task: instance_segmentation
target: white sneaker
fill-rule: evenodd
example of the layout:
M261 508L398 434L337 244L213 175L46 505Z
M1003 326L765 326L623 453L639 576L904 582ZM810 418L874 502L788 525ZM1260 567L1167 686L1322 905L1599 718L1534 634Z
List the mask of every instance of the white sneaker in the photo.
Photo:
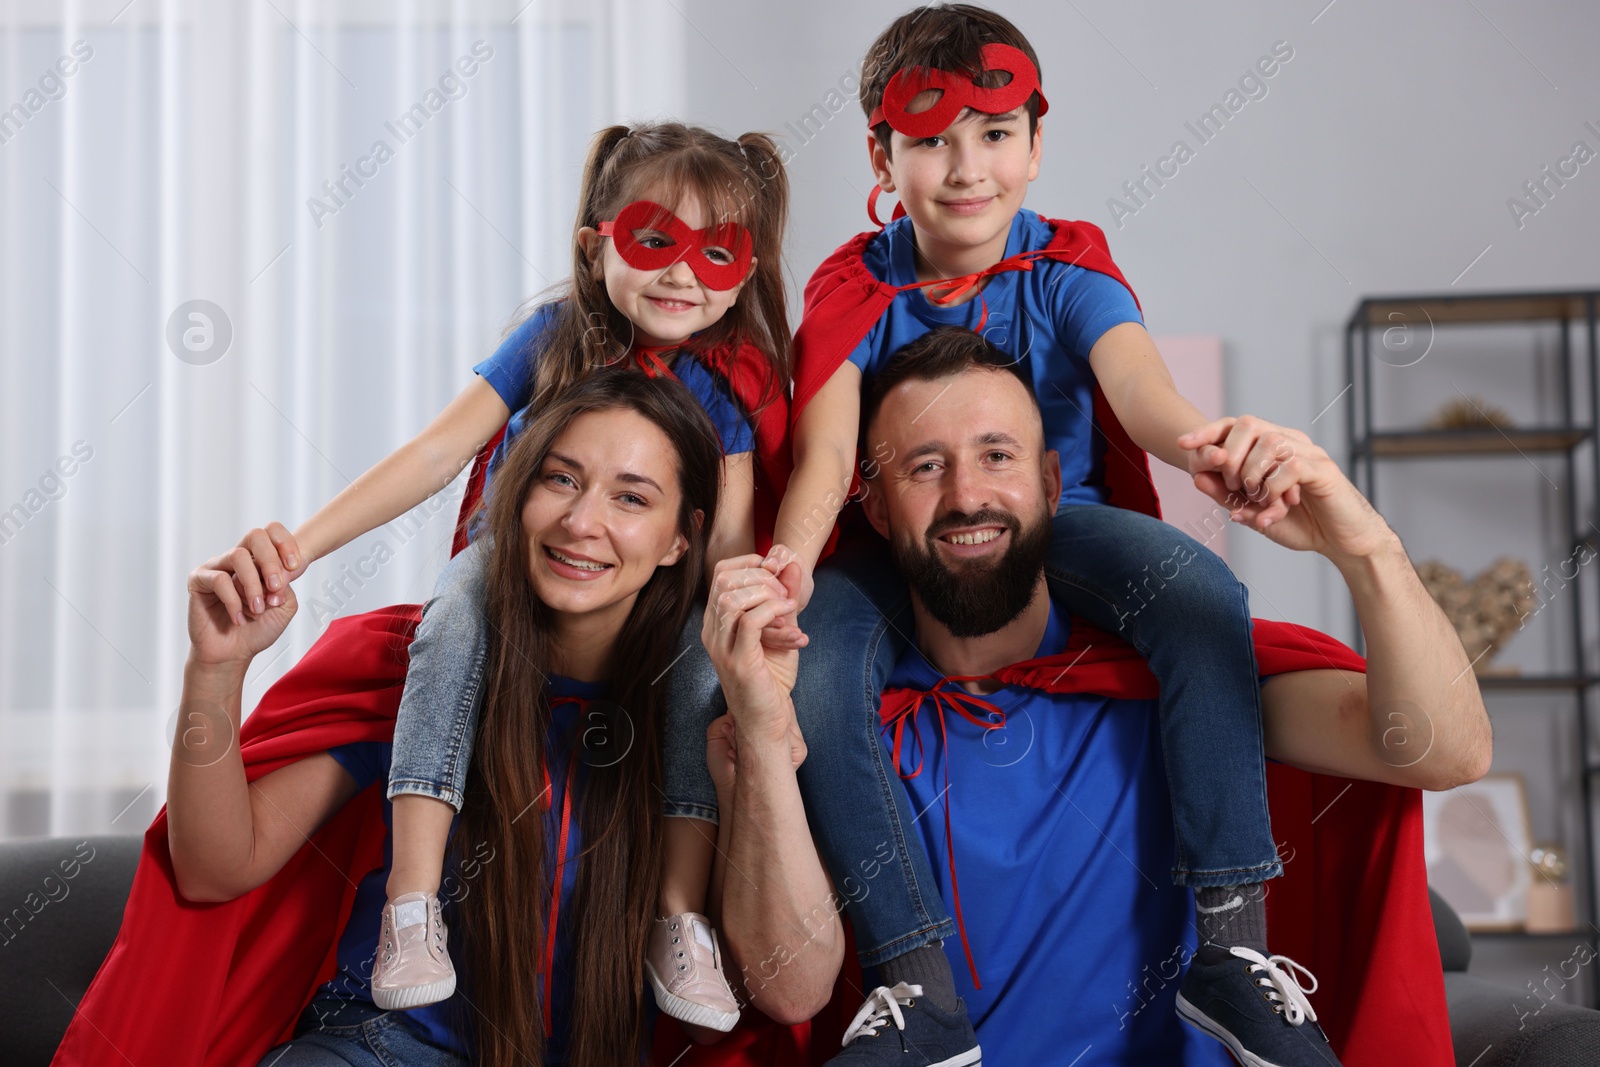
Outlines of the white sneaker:
M417 892L399 895L385 905L371 984L372 1001L383 1010L400 1010L424 1006L447 999L455 991L456 977L447 949L447 930L442 919L440 904L435 894Z

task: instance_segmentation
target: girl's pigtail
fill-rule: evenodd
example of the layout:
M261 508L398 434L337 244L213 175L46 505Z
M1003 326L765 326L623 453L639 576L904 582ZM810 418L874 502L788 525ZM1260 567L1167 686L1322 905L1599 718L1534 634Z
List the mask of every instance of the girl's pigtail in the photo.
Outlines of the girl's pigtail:
M615 154L634 132L631 126L619 124L604 128L593 137L583 169L578 199L578 210L572 231L573 267L566 299L561 303L556 322L548 335L551 342L539 356L534 396L545 403L590 371L613 360L618 349L626 350L630 337L618 337L618 324L595 265L582 250L579 234L583 228L596 226L616 180L617 168L611 165Z
M788 177L777 144L766 134L752 132L741 135L738 140L748 176L747 190L752 200L750 215L755 224L751 229L758 263L746 288L768 336L763 339L773 374L763 406L787 392L791 374L791 332L788 326L782 255L790 195Z

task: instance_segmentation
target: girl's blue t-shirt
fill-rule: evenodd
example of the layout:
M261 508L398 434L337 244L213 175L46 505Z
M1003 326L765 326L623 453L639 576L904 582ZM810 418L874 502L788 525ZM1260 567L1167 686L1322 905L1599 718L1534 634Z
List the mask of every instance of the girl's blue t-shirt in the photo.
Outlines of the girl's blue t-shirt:
M1109 496L1104 483L1104 439L1093 432L1093 398L1095 379L1088 356L1095 343L1114 325L1144 322L1131 292L1112 277L1063 261L1040 257L1029 270L1005 272L992 276L979 297L955 307L939 308L920 289L900 293L849 357L868 381L901 348L938 326L955 325L976 328L987 305L982 333L991 343L1024 363L1040 404L1047 446L1059 452L1063 479L1061 503L1104 503ZM868 243L862 254L865 265L877 279L897 286L916 283L916 251L909 217L894 221ZM1014 217L1004 256L1046 248L1054 234L1048 222L1025 208Z
M1179 1020L1174 1004L1181 977L1195 950L1191 891L1171 883L1174 836L1155 702L1007 686L983 697L1006 715L1003 729L987 731L954 712L944 714L946 741L936 723L921 715L920 746L904 739L900 772L921 771L903 780L913 810L924 813L914 824L950 915L954 908L943 804L949 807L965 925L983 989L974 988L959 938L943 945L988 1062L999 1064L1073 1063L1075 1067L1123 1067L1127 1065L1223 1067L1232 1063L1223 1046ZM897 663L889 685L931 690L941 676L912 648ZM1066 646L1070 620L1054 608L1036 656L1058 653Z
M490 480L515 439L535 415L529 410L542 336L553 327L561 301L541 305L501 343L494 353L474 367L474 371L484 378L496 391L513 413L504 438L492 455L485 474ZM733 395L727 382L688 352L678 352L669 363L671 371L697 399L715 426L725 456L751 452L755 445L750 420Z
M448 948L457 971L458 993L443 1002L397 1013L420 1038L470 1059L469 979L462 971L464 948L456 923L457 903L473 892L473 867L494 861L492 855L469 849L464 863L447 870L439 894L448 934ZM375 961L392 860L392 837L385 836L383 866L366 874L358 885L350 916L338 945L336 975L319 990L319 998L371 1002L370 978ZM544 815L553 864L572 749L581 728L581 706L572 702L552 706L552 725L547 750L552 793ZM558 922L552 985L552 1034L547 1046L546 1064L565 1063L572 998L572 976L566 962L572 958L573 922ZM359 790L388 780L392 745L386 742L360 742L329 749L329 754L353 777ZM569 826L567 857L561 887L561 915L568 915L582 844L579 823L575 813ZM551 674L548 681L550 698L573 697L589 700L603 695L605 686ZM392 835L392 804L386 798L382 806L385 825ZM543 894L529 894L529 907ZM538 961L529 959L530 970L539 967Z

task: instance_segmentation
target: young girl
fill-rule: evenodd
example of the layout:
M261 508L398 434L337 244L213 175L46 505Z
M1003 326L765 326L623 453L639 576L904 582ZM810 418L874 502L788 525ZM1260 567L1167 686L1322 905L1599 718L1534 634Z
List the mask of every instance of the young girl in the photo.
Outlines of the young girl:
M600 368L631 362L647 375L670 374L683 382L711 417L724 457L722 502L710 539L707 572L721 559L754 550L765 479L752 460L752 418L786 399L789 343L780 257L789 188L775 145L760 133L729 140L681 123L610 127L596 136L585 168L574 232L572 277L562 298L537 305L475 371L480 375L422 433L362 476L290 535L280 524L247 535L289 570L247 567L241 583L248 609L257 615L282 602L281 589L311 562L396 517L447 485L502 424L507 433L486 467L485 500L492 499L495 475L513 440L562 389ZM475 540L444 568L418 628L396 726L388 795L393 801L393 864L387 883L386 919L396 932L396 949L376 959L371 985L373 1001L388 1011L427 1005L452 995L456 974L435 923L444 851L473 755L480 687L489 635L483 612L486 547ZM705 708L716 679L699 644L697 617L684 629L685 661L674 673L666 726L666 821L659 921L646 968L663 1011L688 1022L728 1031L738 1020L737 1004L721 971L720 949L704 913L715 837L715 794L705 763ZM603 589L616 559L546 550L552 569ZM586 761L602 766L629 737L590 737Z

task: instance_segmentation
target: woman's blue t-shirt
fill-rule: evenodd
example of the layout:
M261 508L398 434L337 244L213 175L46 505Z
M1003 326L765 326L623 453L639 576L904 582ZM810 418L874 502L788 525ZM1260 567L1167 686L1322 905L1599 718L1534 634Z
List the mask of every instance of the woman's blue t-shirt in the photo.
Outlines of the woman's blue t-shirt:
M1104 440L1092 432L1094 375L1087 357L1104 332L1121 323L1144 321L1129 289L1107 275L1062 261L1041 257L1030 270L1004 272L991 277L980 297L953 307L936 307L921 290L901 292L849 357L869 381L899 349L939 326L954 325L976 328L987 306L982 333L989 341L1024 364L1040 404L1047 446L1059 452L1062 475L1061 503L1104 503L1107 499L1103 466ZM900 218L874 237L863 251L864 264L876 278L896 286L916 283L916 253L910 218ZM1054 234L1048 222L1025 208L1014 218L1004 256L1046 248Z
M482 848L466 850L465 863L447 871L439 894L448 934L449 950L458 975L458 993L443 1002L398 1013L418 1036L435 1045L470 1059L468 980L462 969L464 949L455 921L458 904L474 890L471 876L476 865L493 862L492 848L486 856ZM350 916L337 948L337 974L318 991L321 998L371 1002L370 979L376 955L392 860L392 837L385 836L383 866L366 874L358 885ZM552 706L552 726L547 749L552 792L544 815L552 861L559 833L562 804L568 785L569 758L581 724L581 705L565 703ZM573 922L558 922L552 985L552 1030L545 1063L565 1063L572 994L572 976L567 963L572 957ZM329 754L352 776L359 790L388 780L392 744L385 742L361 742L330 749ZM576 814L570 823L566 865L563 869L561 911L566 916L576 883L581 834ZM569 697L592 699L602 695L605 687L552 674L548 677L550 698ZM385 824L392 834L392 804L386 799L382 807ZM543 894L529 894L530 908ZM528 968L537 969L539 962L530 958Z

